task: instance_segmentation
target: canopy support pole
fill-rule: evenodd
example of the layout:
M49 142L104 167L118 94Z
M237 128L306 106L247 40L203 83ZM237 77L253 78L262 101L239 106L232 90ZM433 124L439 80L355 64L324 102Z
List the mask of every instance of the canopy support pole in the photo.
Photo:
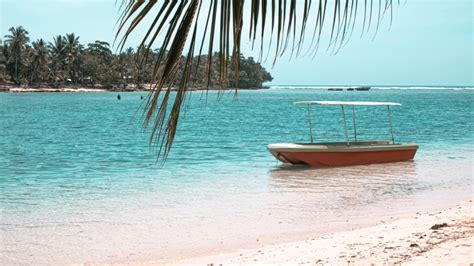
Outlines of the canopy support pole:
M346 139L347 146L348 145L350 145L348 135L345 116L344 110L344 106L342 105L341 104L342 114L343 120L345 133Z
M310 133L310 143L313 143L313 136L312 129L311 114L311 104L308 104L308 118Z
M353 119L354 133L354 137L356 143L357 141L357 135L356 124L356 120L355 107L356 106L352 105Z
M388 113L388 117L390 125L390 128L392 140L392 144L396 144L394 142L394 138L393 129L391 116L390 107L391 106L387 106Z

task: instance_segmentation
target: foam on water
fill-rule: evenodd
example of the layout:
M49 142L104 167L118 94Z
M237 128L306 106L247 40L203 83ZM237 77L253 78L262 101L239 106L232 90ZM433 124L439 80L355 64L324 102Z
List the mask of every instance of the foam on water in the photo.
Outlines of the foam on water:
M370 86L371 90L429 90L473 90L474 88L471 86L459 86L441 87L419 86ZM337 89L341 89L346 90L352 88L357 88L360 86L310 86L306 85L294 86L289 86L273 85L269 87L272 89L283 89L288 90L286 89L307 90L320 90Z

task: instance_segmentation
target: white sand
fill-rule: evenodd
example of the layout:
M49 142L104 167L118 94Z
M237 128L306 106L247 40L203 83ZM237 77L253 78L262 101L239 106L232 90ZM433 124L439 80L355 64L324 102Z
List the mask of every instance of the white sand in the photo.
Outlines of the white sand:
M66 87L62 88L24 88L14 87L16 88L11 88L10 87L9 92L17 92L15 93L22 92L103 92L108 91L103 89L83 88L79 87L79 88Z
M443 265L468 265L474 262L474 216L472 206L472 200L454 207L427 213L418 213L411 218L383 221L375 226L331 234L314 239L303 241L266 246L256 249L250 249L224 254L195 258L177 262L175 264L288 264L360 264L365 265L374 264L379 265L384 264ZM448 226L435 230L430 229L433 225L447 223Z

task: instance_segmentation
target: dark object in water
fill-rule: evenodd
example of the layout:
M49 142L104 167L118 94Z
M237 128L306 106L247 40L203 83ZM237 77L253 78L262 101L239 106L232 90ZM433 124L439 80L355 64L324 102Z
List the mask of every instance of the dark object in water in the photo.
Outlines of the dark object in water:
M119 100L121 100L121 95L119 93L117 96L118 101Z
M343 89L341 88L329 88L328 91L343 91Z
M364 86L360 87L356 87L355 90L360 91L367 91L371 89L371 87L367 86Z
M347 88L347 91L354 91L354 88Z
M434 225L429 229L433 230L437 230L441 228L449 226L446 224L448 223L444 223L440 224L436 224Z
M141 97L140 95L140 99L143 100L144 98L143 94Z

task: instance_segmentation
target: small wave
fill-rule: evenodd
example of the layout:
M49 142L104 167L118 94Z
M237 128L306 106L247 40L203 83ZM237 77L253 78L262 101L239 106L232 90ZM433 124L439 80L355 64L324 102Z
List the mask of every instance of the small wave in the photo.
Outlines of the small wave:
M319 90L336 89L344 89L357 88L361 86L270 86L270 89L315 89Z
M434 87L424 86L426 87L420 86L400 87L381 87L373 86L375 87L371 87L371 89L380 90L474 90L474 87Z
M372 86L371 89L378 90L474 90L474 87L470 87L468 86L464 87L460 86L454 87L441 87L419 86ZM361 86L289 86L277 85L275 86L270 86L270 89L278 89L301 90L317 90L338 89L342 89L347 90L345 89L357 88Z

